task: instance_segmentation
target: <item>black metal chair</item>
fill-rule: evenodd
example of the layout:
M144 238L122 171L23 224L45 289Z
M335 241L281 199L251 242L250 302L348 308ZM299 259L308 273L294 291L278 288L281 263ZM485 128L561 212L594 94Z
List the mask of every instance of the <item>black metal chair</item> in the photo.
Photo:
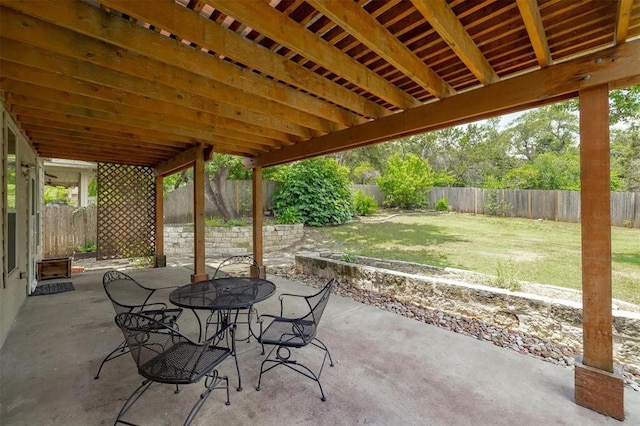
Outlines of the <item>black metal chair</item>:
M317 329L333 287L338 282L332 278L323 289L312 295L308 296L293 294L283 294L279 296L281 305L280 316L264 314L259 317L260 328L261 332L258 340L262 345L262 351L264 355L264 345L274 345L262 362L258 384L256 390L260 391L261 379L263 374L280 365L285 366L318 383L322 396L322 401L327 401L320 382L321 374L328 355L330 366L334 366L330 353L326 345L316 337ZM291 358L291 348L301 348L310 344L324 351L324 356L319 370L317 374L306 366ZM290 317L284 317L284 301L286 297L293 297L303 299L309 311L302 316ZM272 318L271 322L263 331L262 327L264 318Z
M106 272L103 277L103 286L107 295L113 306L116 314L133 312L136 313L143 313L161 323L171 326L175 325L177 320L182 312L182 308L172 308L168 309L166 304L161 302L150 303L150 300L156 291L163 288L153 289L144 286L128 275L120 271L114 270ZM123 341L112 351L104 358L94 378L98 379L101 371L105 363L128 353L126 341Z
M238 255L226 258L219 264L214 273L212 279L231 276L242 276L259 277L260 273L260 266L253 257L244 255ZM234 319L234 323L239 324L247 324L247 337L240 340L249 342L251 335L251 328L252 318L258 317L258 312L252 305L248 307L234 310L230 315ZM213 312L207 319L206 324L206 335L210 326L214 325L216 326L221 322L220 312ZM237 320L241 315L246 316L246 320Z
M205 389L201 394L185 420L184 425L189 425L214 389L226 389L226 405L230 405L228 376L220 376L216 368L235 351L235 339L229 339L231 346L221 344L228 341L223 336L228 332L234 335L234 324L228 324L207 340L198 344L182 334L178 330L144 315L133 313L122 313L115 316L116 323L123 332L130 352L138 368L138 373L146 379L129 397L120 411L115 423L133 424L121 419L149 387L153 383L175 384L177 394L179 385L193 384L204 378ZM236 359L236 370L240 373Z

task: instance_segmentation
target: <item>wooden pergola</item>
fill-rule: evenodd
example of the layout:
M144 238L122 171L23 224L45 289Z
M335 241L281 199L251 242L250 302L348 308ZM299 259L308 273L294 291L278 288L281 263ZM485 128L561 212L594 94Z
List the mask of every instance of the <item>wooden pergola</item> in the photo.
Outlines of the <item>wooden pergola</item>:
M5 106L39 156L153 167L156 175L157 201L156 255L162 257L162 178L186 167L194 167L195 236L193 281L205 278L203 165L213 151L244 156L254 169L254 256L262 263L262 232L261 179L263 168L517 111L579 96L582 187L584 358L576 367L576 402L619 419L624 418L622 377L614 371L612 348L608 91L640 82L640 0L527 0L505 1L481 0L253 0L84 0L0 0L0 88Z

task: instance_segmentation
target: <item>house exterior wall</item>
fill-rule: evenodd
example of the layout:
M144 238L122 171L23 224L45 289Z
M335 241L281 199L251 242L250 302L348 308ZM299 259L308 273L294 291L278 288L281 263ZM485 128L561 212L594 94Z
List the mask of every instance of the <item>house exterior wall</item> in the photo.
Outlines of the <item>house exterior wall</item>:
M42 211L42 180L41 163L28 143L18 130L13 121L4 109L0 105L0 134L2 161L0 166L2 211L0 215L2 243L0 250L3 267L0 286L0 346L4 343L17 312L25 301L30 289L30 284L35 283L35 277L31 275L29 264L29 248L30 238L36 238L41 231L40 226L35 219L38 232L33 232L31 225L30 206L37 212ZM16 268L8 272L8 244L7 197L6 189L7 169L8 137L10 131L16 136L16 173L15 186L16 240ZM35 205L30 205L31 195L30 182L32 177L36 183L35 187L36 201ZM40 258L41 248L34 245L33 256ZM24 168L25 174L21 165L32 165Z

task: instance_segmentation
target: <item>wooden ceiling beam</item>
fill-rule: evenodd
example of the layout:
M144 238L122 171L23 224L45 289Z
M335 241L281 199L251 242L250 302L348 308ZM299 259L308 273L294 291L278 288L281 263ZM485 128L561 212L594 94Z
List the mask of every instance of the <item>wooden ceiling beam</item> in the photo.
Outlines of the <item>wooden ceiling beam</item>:
M306 0L309 4L379 55L385 60L438 98L445 98L455 94L455 90L431 69L372 16L365 11L361 6L353 2L342 2L338 4L329 0Z
M281 120L274 119L265 114L259 114L227 105L222 105L207 98L143 79L134 77L87 63L80 63L73 59L51 53L34 47L30 48L15 41L9 42L3 41L0 52L0 57L10 61L46 70L55 70L59 73L81 80L100 84L137 95L143 94L149 97L200 111L205 111L216 116L230 120L235 120L239 130L245 126L253 125L301 137L305 139L314 136L310 129Z
M631 17L631 13L633 4L633 0L618 0L618 6L616 15L615 34L615 39L616 43L620 44L625 42L628 36L629 25Z
M422 14L436 31L447 43L456 54L482 84L486 85L500 81L498 76L482 53L449 6L445 0L411 0L416 9Z
M543 68L552 65L552 59L539 8L536 0L517 0L517 4L525 26L539 65Z
M404 110L421 105L419 101L390 83L380 76L324 40L319 36L307 30L294 21L265 2L256 2L213 0L203 0L208 4L247 25L273 40L295 51L302 56L328 69L368 92L377 96L395 106ZM343 7L340 3L334 7ZM234 58L243 62L243 58Z
M199 159L203 152L202 147L200 146L195 146L182 152L170 159L156 165L155 170L156 176L166 176L175 173L192 166ZM204 160L208 161L213 151L211 150L204 150L205 156Z
M42 145L49 144L54 144L58 147L72 148L74 150L98 153L102 151L112 152L116 152L120 155L128 157L140 157L153 160L153 162L161 161L169 155L174 155L180 151L174 150L170 152L159 152L148 147L144 148L128 145L117 144L80 138L69 138L64 136L60 136L47 134L37 134L29 133L29 136L34 143Z
M94 162L103 162L121 164L154 167L154 163L152 159L139 158L134 156L128 157L126 159L116 153L84 151L80 151L70 148L58 148L54 145L49 144L47 145L36 145L36 150L40 157L48 158L60 158L83 161Z
M4 7L0 15L0 23L5 37L83 62L88 62L95 65L195 94L223 104L233 105L241 111L245 109L260 114L269 111L269 115L276 119L290 121L301 126L327 133L346 127L286 105L281 104L263 97L257 97L229 86L180 68L132 53L123 49L55 25L19 13Z
M26 115L23 113L20 117L20 123L27 125L31 128L47 128L53 131L70 132L78 134L89 134L95 137L101 137L119 139L132 141L139 144L146 145L174 147L182 150L194 144L193 138L169 138L167 134L156 132L155 134L149 131L144 133L136 133L117 130L112 129L113 126L104 125L104 127L77 124L66 121L59 121L52 119L42 118L37 115Z
M362 118L348 111L282 84L222 60L215 56L187 46L168 37L158 37L158 33L107 13L88 4L66 0L37 2L7 3L3 4L23 14L37 18L136 53L177 67L230 86L250 94L263 97L285 105L341 123L348 126L362 122ZM383 111L371 101L369 105L364 105L362 100L352 94L350 101L352 110L365 115ZM208 21L172 2L164 1L163 7L184 9L183 13L200 23L199 27L205 35L208 26L202 24ZM334 97L334 102L341 98L348 99L348 91L342 88L341 97ZM158 1L153 7L160 6ZM143 9L149 9L143 3Z
M409 135L426 132L496 116L509 112L513 112L575 96L580 90L604 84L615 85L618 80L630 81L640 75L640 40L623 44L602 51L506 80L478 89L464 93L368 123L276 151L261 154L256 160L257 165L265 167L367 145Z
M81 132L74 131L70 129L58 129L49 127L31 126L25 133L31 138L41 137L42 138L58 138L70 140L76 140L89 143L104 143L105 149L115 149L118 147L129 146L139 150L147 150L167 153L171 153L181 149L178 145L171 146L160 144L153 144L146 142L140 142L136 140L120 138L93 133Z
M228 136L237 139L245 139L277 149L285 144L274 138L283 135L280 133L248 125L244 128L236 125L232 120L229 127L229 119L221 119L212 115L189 108L182 108L178 105L167 102L154 100L144 96L140 96L109 87L80 80L43 70L37 70L31 67L4 61L0 61L4 76L0 78L0 86L3 90L20 92L25 89L25 85L47 88L54 87L66 93L78 95L150 111L154 111L177 117L181 121L197 123L196 127L207 126L207 131L211 131L213 135Z
M391 113L382 107L308 70L284 64L281 56L264 50L245 39L216 25L211 25L211 21L169 0L155 2L153 8L144 2L102 1L103 4L170 32L174 29L182 36L201 47L231 57L233 52L242 52L245 65L253 66L262 63L264 67L254 67L276 78L270 79L206 53L187 46L168 37L162 38L155 32L108 14L89 4L67 0L50 0L37 2L5 3L9 7L21 12L140 54L196 73L252 94L265 97L277 102L342 123L349 126L363 121L348 111L353 111L366 117L377 117ZM314 97L282 84L278 80L289 83L321 98ZM326 99L346 109L346 111L322 100Z
M200 142L212 144L215 143L220 152L236 154L246 149L251 154L256 155L262 151L257 148L253 148L242 145L237 141L222 137L213 137L206 133L175 131L163 130L162 124L155 126L140 126L128 125L123 123L116 127L120 130L146 136L159 134L165 140L174 137L191 139L194 143ZM50 118L62 122L68 122L75 125L101 127L109 129L113 129L114 125L112 121L83 116L74 115L65 110L65 106L61 104L57 106L48 105L24 106L15 103L11 103L11 108L14 113L18 115L18 119L23 115L45 119ZM149 136L149 139L157 143L158 141Z
M70 93L50 88L46 86L39 86L26 83L9 81L5 80L0 81L0 88L7 90L12 94L25 96L33 98L41 98L47 103L51 98L62 104L106 112L118 116L130 117L146 121L176 123L178 127L188 129L198 129L209 133L213 136L225 137L247 142L247 146L261 146L263 150L273 149L274 145L279 146L272 141L239 132L231 132L224 129L212 128L201 123L181 119L172 114L175 109L167 111L167 113L144 109Z

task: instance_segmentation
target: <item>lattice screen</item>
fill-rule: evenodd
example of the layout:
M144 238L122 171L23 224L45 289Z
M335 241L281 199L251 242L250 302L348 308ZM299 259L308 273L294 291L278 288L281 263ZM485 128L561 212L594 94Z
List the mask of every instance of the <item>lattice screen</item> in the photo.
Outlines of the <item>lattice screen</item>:
M155 251L155 181L153 169L148 167L112 164L108 163L98 163L97 174L97 259L145 257L153 256Z

